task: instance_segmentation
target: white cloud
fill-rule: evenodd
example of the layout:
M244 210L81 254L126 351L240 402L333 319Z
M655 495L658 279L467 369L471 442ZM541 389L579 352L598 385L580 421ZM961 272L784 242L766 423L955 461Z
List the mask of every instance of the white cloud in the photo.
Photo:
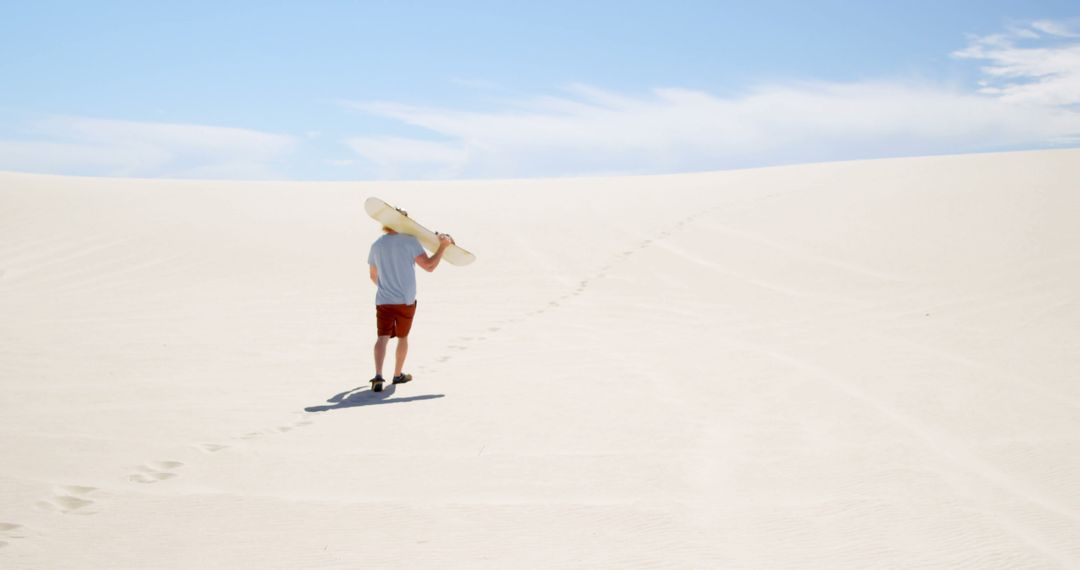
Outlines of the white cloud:
M1065 23L1041 22L1006 34L976 38L956 57L992 60L982 92L903 81L764 85L736 96L720 97L701 91L673 88L655 89L645 94L627 95L583 85L572 86L557 95L511 100L498 109L473 111L381 101L350 102L349 108L428 131L430 138L368 137L347 139L346 144L384 178L539 176L581 174L676 172L786 163L1040 147L1080 143L1080 112L1068 105L1080 101L1080 85L1076 85L1080 48ZM1018 48L1016 42L1051 37L1053 46Z
M1011 103L1055 106L1080 104L1080 43L1075 40L1080 37L1073 25L1065 22L1039 21L1027 27L1014 29L1007 33L973 38L967 47L954 53L954 57L989 62L981 70L987 75L980 92Z
M87 175L190 178L270 178L276 176L274 163L295 148L296 140L288 136L245 129L199 125L122 121L77 117L51 117L34 123L29 130L32 139L0 140L0 169Z
M1035 31L1050 35L1074 38L1080 37L1080 33L1073 29L1073 24L1062 22L1044 20L1031 23L1031 26Z
M592 88L576 87L563 96L516 102L509 110L474 112L386 103L357 103L364 111L431 131L445 140L438 141L390 138L349 139L349 145L358 155L374 163L383 177L463 177L531 176L557 174L671 172L794 162L972 151L998 148L1073 142L1080 131L1080 114L1068 110L1034 106L1018 106L999 99L927 86L869 82L844 84L808 84L766 87L738 97L724 98L686 89L658 89L644 96L629 97Z

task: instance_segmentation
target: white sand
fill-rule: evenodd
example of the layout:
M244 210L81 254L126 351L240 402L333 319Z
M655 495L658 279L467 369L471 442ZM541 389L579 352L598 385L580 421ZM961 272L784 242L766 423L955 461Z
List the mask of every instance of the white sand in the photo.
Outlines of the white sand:
M913 568L1080 568L1080 150L842 163L682 176L541 181L363 184L110 180L0 173L0 568ZM421 298L409 367L417 380L378 396L367 391L375 322L365 256L379 229L361 210L369 194L403 206L424 224L453 233L480 261L419 276ZM338 406L326 401L355 388Z

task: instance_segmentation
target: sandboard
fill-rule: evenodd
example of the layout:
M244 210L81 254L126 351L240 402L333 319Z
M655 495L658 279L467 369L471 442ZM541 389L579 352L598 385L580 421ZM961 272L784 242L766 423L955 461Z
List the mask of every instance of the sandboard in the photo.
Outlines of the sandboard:
M416 237L425 248L432 252L436 251L439 246L438 235L421 225L411 218L404 212L375 197L369 197L365 202L365 209L368 215L383 225L401 233ZM468 265L476 260L476 256L453 243L444 252L443 259L452 264L460 266Z

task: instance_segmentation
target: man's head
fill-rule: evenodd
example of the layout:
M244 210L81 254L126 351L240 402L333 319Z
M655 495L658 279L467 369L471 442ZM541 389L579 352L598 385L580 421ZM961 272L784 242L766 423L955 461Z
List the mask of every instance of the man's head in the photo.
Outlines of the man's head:
M387 226L383 226L384 233L391 234L396 234L397 232ZM395 210L404 216L408 218L408 213L404 210L400 208L395 208Z

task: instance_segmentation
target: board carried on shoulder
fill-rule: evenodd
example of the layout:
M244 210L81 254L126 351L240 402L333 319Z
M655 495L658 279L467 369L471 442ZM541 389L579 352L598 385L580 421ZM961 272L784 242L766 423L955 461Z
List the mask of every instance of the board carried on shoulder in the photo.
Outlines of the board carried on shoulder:
M383 225L392 229L396 232L416 237L425 248L432 252L437 251L440 242L437 234L424 227L408 216L406 212L392 206L384 201L374 197L370 197L365 202L365 209L368 215ZM455 244L448 246L443 255L443 259L452 264L460 266L468 265L476 260L476 256Z

